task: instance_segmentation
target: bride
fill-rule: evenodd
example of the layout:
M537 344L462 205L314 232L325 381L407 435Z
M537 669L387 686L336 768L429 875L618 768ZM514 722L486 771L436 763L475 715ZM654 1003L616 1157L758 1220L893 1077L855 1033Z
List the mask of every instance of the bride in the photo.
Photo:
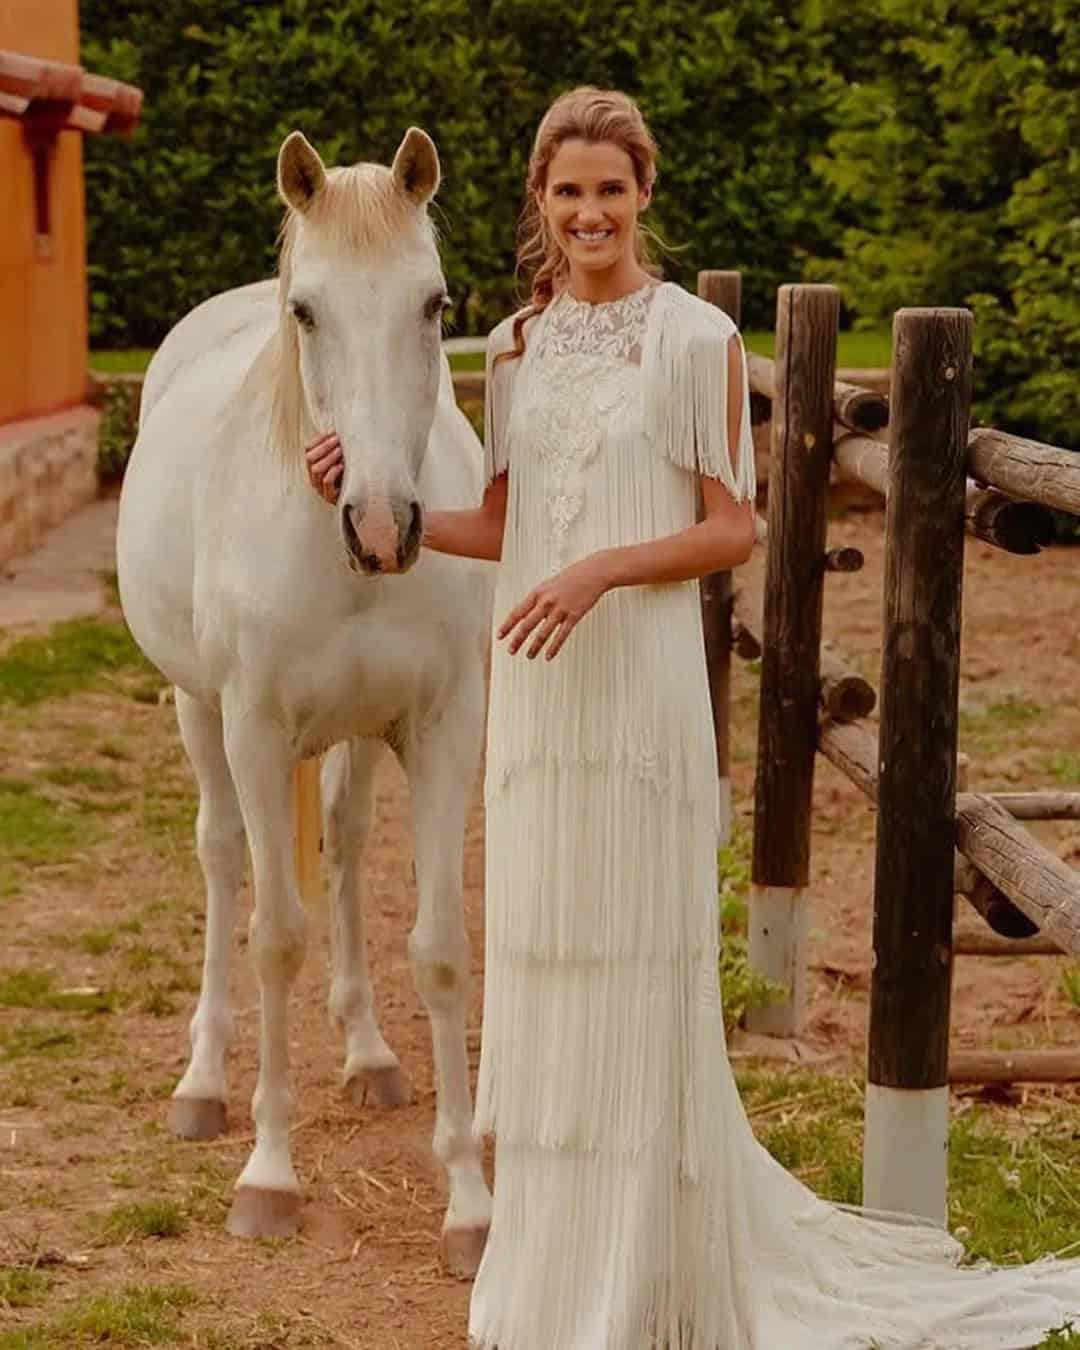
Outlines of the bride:
M582 88L558 98L541 122L528 168L527 231L519 258L533 273L531 304L495 329L489 345L486 442L487 486L479 508L428 515L425 545L447 553L499 560L487 765L486 977L477 1128L496 1133L495 1217L471 1301L470 1339L483 1350L843 1350L856 1347L1020 1350L1080 1311L1080 1264L1048 1261L1014 1269L956 1268L964 1252L942 1229L901 1217L844 1210L818 1199L755 1142L727 1061L717 973L716 774L696 578L744 562L752 547L754 478L744 351L734 324L721 312L650 272L639 222L655 183L655 145L636 105L622 94ZM308 451L313 482L333 496L341 454L332 436Z

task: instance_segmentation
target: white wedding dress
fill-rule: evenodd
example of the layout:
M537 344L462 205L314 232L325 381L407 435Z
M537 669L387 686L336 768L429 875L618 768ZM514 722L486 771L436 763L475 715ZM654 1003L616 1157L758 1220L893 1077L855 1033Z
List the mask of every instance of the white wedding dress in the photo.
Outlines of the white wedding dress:
M487 769L486 979L477 1129L496 1133L495 1219L471 1300L470 1337L483 1350L802 1350L1030 1347L1080 1309L1080 1264L1047 1262L1010 1270L955 1269L963 1251L943 1230L918 1222L843 1210L821 1200L778 1165L754 1139L727 1060L718 982L717 780L697 584L624 588L602 598L551 663L493 646ZM747 399L734 473L725 430L725 344L736 329L722 313L672 284L661 284L594 306L563 293L527 328L525 357L489 367L488 477L509 468L509 502L495 608L498 620L538 582L593 550L657 538L695 523L698 471L721 478L739 501L755 490ZM492 334L491 353L512 348L509 320Z

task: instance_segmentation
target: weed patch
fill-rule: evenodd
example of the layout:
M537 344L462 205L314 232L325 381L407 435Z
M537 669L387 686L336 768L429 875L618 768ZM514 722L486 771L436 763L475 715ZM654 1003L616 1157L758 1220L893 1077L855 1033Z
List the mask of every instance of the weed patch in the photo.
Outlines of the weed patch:
M32 1306L48 1291L51 1281L46 1272L23 1266L10 1266L0 1269L0 1307L21 1307Z
M111 1012L114 1007L114 997L106 991L66 990L54 990L54 978L51 972L32 968L25 968L0 977L0 1007L10 1007L72 1011L88 1013Z
M117 1294L104 1294L82 1302L60 1317L19 1330L0 1334L0 1350L77 1350L105 1344L118 1350L131 1350L148 1345L178 1345L182 1329L176 1315L198 1303L198 1296L187 1286L155 1287L130 1286Z
M119 672L134 670L149 674L154 671L121 621L95 620L72 621L54 626L47 636L22 638L12 643L0 657L0 705L28 706L49 698L62 697L87 688L99 687Z
M66 814L61 807L20 780L0 779L0 854L12 861L33 865L60 860L67 856L80 836L80 825Z
M115 1242L123 1242L135 1239L166 1238L176 1237L183 1233L186 1223L183 1213L178 1205L171 1201L160 1200L137 1204L128 1204L115 1207L106 1218L103 1227L105 1239Z

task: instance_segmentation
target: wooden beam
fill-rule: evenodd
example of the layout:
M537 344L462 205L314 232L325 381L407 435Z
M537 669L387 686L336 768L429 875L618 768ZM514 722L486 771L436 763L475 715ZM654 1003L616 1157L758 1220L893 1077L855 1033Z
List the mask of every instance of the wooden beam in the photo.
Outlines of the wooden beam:
M949 1056L948 1077L950 1083L1010 1084L1020 1082L1065 1083L1080 1080L1080 1051L1069 1048L1043 1050L991 1051L952 1051Z
M864 1201L874 1208L903 1209L943 1222L946 1214L947 1078L950 1005L960 633L963 568L965 457L972 381L972 314L961 309L904 309L895 315L886 515L886 553L873 932L864 1177ZM902 1156L909 1149L921 1160L918 1171L897 1164L897 1148Z
M954 955L989 957L1018 957L1038 955L1061 955L1060 948L1050 939L1041 934L1022 939L1008 938L990 930L984 923L972 920L956 920L953 929L953 947Z
M878 800L878 738L861 722L838 722L824 716L819 724L818 750L873 802ZM1027 937L1037 931L1037 925L964 854L956 851L953 861L953 890L967 900L994 932L1010 939ZM958 772L962 756L957 754Z
M985 795L966 793L956 797L956 838L958 847L1039 930L1070 954L1080 954L1080 875L1038 841L1000 805Z
M827 492L832 440L836 342L840 305L840 291L834 286L788 285L778 293L766 575L749 936L749 957L752 967L787 987L787 1001L754 1010L746 1018L751 1031L797 1035L806 1018L806 907L803 893L809 878L810 822L818 702Z
M1011 496L1038 503L1046 507L1080 515L1080 454L989 428L977 428L970 433L967 456L969 471L974 478Z
M1016 820L1080 820L1080 792L1043 790L1022 792L989 792L983 794L1004 808Z
M846 427L856 431L869 432L877 431L887 425L889 416L887 396L870 388L836 379L834 366L833 381L833 401L834 419ZM748 353L748 375L752 392L775 402L776 395L776 361L754 353Z
M1035 503L1015 500L993 489L983 488L972 479L968 479L965 488L965 527L971 535L1005 551L1020 555L1036 554L1053 539L1053 521L1048 509ZM887 497L888 483L888 446L878 438L862 435L842 435L834 442L834 461L840 474L851 481L857 481Z

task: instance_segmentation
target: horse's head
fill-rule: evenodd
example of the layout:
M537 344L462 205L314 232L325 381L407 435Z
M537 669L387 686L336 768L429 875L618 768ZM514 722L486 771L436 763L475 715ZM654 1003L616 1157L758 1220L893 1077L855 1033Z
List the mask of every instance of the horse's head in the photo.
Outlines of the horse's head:
M276 439L287 451L333 428L340 438L346 461L336 510L351 564L370 573L407 571L419 554L423 513L417 483L433 420L440 381L442 319L448 300L427 205L438 187L440 172L436 148L425 132L412 127L402 141L391 168L368 164L328 170L303 135L295 131L283 142L278 159L278 190L290 209L284 226L280 281L282 362L275 405Z

